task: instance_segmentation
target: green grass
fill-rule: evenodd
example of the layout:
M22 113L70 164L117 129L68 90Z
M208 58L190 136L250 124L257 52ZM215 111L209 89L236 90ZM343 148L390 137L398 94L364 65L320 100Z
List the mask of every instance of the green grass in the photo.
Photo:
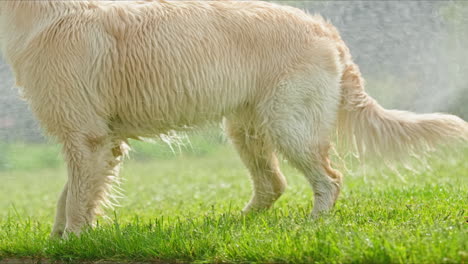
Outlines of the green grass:
M363 175L357 171L346 175L344 189L333 213L315 221L307 216L312 208L312 192L302 175L285 163L281 166L289 182L288 190L270 211L244 216L239 212L250 197L251 188L246 171L231 147L225 144L209 144L221 141L215 133L208 141L199 135L192 139L192 144L183 148L175 156L167 145L136 143L134 158L126 162L123 173L126 198L121 200L122 206L108 213L109 219L100 218L97 228L66 240L49 240L48 236L53 220L55 203L66 176L66 170L61 161L58 147L54 145L33 145L15 144L2 146L3 162L0 173L0 259L18 259L25 258L70 261L95 261L100 260L123 261L220 262L403 263L466 263L468 259L467 205L468 201L468 151L453 157L431 159L432 170L418 174L404 173L403 177L387 171Z

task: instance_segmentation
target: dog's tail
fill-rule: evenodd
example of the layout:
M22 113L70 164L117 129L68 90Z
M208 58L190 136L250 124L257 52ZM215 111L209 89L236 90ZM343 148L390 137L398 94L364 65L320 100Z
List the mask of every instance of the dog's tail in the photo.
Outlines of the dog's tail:
M342 78L342 99L337 124L338 140L343 140L348 147L353 147L361 157L377 158L381 161L401 161L403 157L410 155L418 156L434 149L437 145L449 143L458 140L464 141L468 140L468 123L457 116L437 113L431 114L419 114L403 111L385 109L380 105L364 91L364 83L357 65L350 62L345 68Z

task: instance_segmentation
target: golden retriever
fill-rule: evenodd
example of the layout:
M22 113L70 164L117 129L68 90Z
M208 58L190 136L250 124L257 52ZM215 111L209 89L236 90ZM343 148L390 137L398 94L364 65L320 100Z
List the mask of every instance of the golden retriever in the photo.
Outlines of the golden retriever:
M434 145L454 139L467 140L468 124L456 116L440 114L418 114L384 109L366 93L358 66L353 62L349 50L334 27L319 16L312 16L298 9L265 2L242 1L184 2L145 1L133 2L93 1L16 1L0 1L0 38L3 55L14 71L17 83L44 129L63 144L63 152L68 165L68 180L59 199L53 234L58 236L70 232L79 233L84 226L92 225L101 206L109 201L108 192L119 171L119 165L127 150L126 139L138 137L149 137L209 121L225 120L226 131L250 173L253 181L253 196L243 211L269 208L286 189L286 181L278 166L277 153L282 154L303 173L313 188L315 204L311 215L318 215L331 209L336 201L342 182L342 175L331 167L328 155L332 133L338 130L340 139L355 144L362 155L369 154L383 159L396 158L402 153L423 153Z

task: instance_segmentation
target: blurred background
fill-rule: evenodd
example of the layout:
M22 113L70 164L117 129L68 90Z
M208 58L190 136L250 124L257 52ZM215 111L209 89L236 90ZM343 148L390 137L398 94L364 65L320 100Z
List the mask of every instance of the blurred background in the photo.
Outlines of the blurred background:
M458 1L277 1L280 3L298 7L323 16L335 25L348 45L367 82L366 90L385 107L420 112L446 112L458 115L466 120L468 115L468 2ZM28 170L62 166L59 147L43 136L26 103L20 99L19 91L14 85L13 77L9 68L4 62L0 60L0 170L5 175L14 170ZM179 154L200 156L208 153L219 145L226 144L219 127L211 127L190 136L190 141L183 138L174 146L159 140L154 144L134 143L135 153L131 156L138 161L145 161L155 159L169 159Z

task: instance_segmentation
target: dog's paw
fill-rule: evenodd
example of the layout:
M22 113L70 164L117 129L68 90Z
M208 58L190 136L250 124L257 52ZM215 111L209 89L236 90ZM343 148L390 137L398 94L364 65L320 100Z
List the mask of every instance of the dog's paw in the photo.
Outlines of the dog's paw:
M53 239L62 238L65 230L65 225L61 226L58 226L56 224L50 234L50 238Z

